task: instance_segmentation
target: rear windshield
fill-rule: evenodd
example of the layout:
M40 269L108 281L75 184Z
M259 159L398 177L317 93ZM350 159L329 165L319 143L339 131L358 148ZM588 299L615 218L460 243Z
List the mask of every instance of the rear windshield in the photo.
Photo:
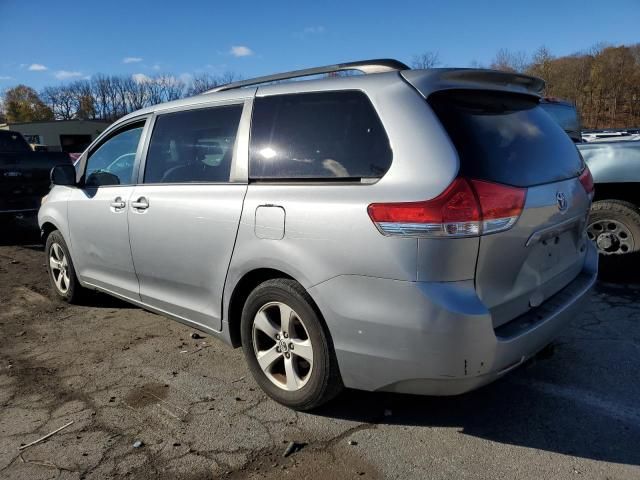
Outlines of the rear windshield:
M583 167L582 161L574 144L559 125L540 107L536 97L500 92L478 91L447 91L436 93L429 97L429 102L454 143L460 158L460 172L464 176L522 187L554 182L577 176Z
M24 152L31 151L31 149L24 139L19 133L11 131L6 131L0 130L0 152Z

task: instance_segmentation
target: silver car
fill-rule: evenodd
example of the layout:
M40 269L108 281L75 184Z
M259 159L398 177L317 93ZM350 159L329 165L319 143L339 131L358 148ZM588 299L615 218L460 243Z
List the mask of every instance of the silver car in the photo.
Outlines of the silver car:
M395 60L379 60L342 64L236 82L196 96L134 112L113 124L82 154L76 171L67 165L52 170L53 188L39 211L51 283L58 296L72 303L87 289L102 291L189 325L243 349L252 375L267 394L280 403L301 410L314 408L334 397L343 388L439 395L461 394L499 378L547 345L574 314L597 277L597 253L584 232L593 191L591 176L570 139L538 104L543 81L522 75L475 69L412 70ZM276 82L309 75L316 77L307 81ZM361 75L340 75L342 70L361 70Z

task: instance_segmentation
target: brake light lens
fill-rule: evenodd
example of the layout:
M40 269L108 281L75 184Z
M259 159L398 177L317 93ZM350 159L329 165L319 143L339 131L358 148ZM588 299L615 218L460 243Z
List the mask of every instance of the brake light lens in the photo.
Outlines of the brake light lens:
M427 201L394 203L377 203L369 205L368 212L370 217L380 231L386 235L418 237L467 237L507 230L515 224L522 211L527 189L513 187L485 181L456 178L448 188L435 198Z
M579 179L585 190L587 194L591 197L593 196L595 187L593 178L591 173L589 167L585 165L585 167L581 174L580 173Z
M526 189L508 186L491 182L476 180L470 180L477 195L482 214L482 233L485 234L506 230L510 228L514 225L521 214L524 206L526 194Z

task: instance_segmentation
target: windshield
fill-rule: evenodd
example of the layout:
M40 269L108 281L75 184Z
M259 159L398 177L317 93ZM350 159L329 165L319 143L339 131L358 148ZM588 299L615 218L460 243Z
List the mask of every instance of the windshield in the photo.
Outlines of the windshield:
M574 144L558 125L540 106L535 97L510 93L472 90L439 92L429 97L429 101L452 140L459 154L461 174L468 177L522 187L555 182L577 176L582 168L582 161Z
M580 123L576 109L571 106L562 104L541 102L540 106L565 130L570 137L574 138L576 134L580 136Z
M0 152L24 152L31 151L31 149L22 136L22 135L17 132L10 131L0 130Z

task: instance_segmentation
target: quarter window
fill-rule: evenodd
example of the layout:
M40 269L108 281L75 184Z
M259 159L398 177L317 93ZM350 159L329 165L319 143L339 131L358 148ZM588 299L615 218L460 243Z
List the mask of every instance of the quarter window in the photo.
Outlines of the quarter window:
M86 179L85 185L94 187L112 185L122 185L131 184L137 149L142 133L144 122L127 126L125 130L121 131L104 142L89 156L85 173Z
M231 166L235 141L243 106L238 105L191 110L159 115L156 120L148 151L145 170L144 183L190 183L229 182Z
M251 179L334 180L373 178L381 178L390 167L392 156L388 138L380 121L368 98L364 93L356 91L307 93L261 97L255 99L252 123L250 154L250 175Z

